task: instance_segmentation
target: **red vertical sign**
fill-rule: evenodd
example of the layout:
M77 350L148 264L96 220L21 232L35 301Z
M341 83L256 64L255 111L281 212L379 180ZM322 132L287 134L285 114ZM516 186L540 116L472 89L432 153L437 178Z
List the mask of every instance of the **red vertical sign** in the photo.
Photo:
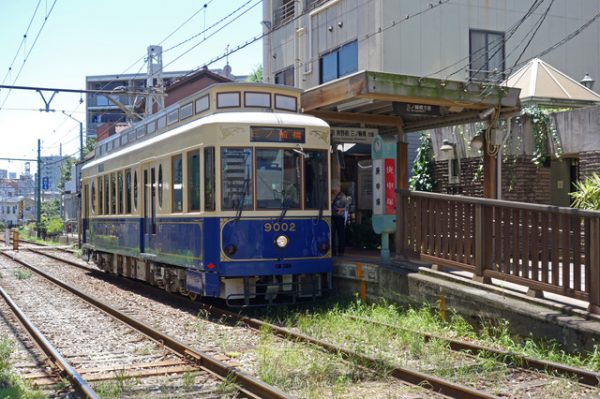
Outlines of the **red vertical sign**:
M387 158L384 165L385 175L385 214L395 214L396 199L395 194L395 184L396 186L395 177L396 176L395 169L395 160Z

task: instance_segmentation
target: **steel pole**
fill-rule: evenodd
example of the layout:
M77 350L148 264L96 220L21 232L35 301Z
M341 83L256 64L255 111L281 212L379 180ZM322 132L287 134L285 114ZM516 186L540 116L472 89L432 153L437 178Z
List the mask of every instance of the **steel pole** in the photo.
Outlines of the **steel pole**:
M38 139L38 149L37 166L38 164L36 195L37 193L37 237L40 238L41 236L40 228L41 226L41 141L42 140Z

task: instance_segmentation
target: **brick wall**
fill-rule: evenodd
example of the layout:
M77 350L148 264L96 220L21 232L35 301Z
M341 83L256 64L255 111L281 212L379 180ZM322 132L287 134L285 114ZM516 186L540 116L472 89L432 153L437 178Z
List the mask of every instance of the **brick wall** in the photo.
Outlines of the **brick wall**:
M502 172L502 199L507 200L541 204L551 204L551 172L550 167L538 167L526 157L518 157L515 162L513 158L503 161ZM462 158L461 163L461 184L463 196L483 197L483 179L482 158ZM448 161L435 161L434 178L436 182L434 191L440 193L448 193ZM598 163L596 167L600 166L600 151L596 158Z
M587 177L592 175L593 172L600 173L600 150L598 151L583 152L579 154L579 179L583 180Z

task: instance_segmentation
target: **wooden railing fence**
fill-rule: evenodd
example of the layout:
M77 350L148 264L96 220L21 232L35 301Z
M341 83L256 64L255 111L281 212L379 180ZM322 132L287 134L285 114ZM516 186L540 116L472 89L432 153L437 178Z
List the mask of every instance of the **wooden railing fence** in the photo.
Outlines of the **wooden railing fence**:
M472 272L476 280L486 282L494 278L527 286L531 294L540 295L543 290L587 301L591 312L600 313L600 212L515 202L420 192L402 191L398 194L396 248L406 256L419 258L431 263Z

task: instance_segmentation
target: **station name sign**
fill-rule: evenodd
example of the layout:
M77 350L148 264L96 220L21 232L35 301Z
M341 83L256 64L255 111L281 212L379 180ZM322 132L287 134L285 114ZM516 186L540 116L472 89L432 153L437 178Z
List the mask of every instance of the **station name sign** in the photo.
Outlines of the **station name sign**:
M365 128L343 127L331 127L331 143L342 143L371 144L374 138L378 133L378 129L372 128Z
M394 102L392 106L393 106L393 112L398 115L408 114L417 115L441 115L441 107L434 105L422 104L410 103L406 103Z

